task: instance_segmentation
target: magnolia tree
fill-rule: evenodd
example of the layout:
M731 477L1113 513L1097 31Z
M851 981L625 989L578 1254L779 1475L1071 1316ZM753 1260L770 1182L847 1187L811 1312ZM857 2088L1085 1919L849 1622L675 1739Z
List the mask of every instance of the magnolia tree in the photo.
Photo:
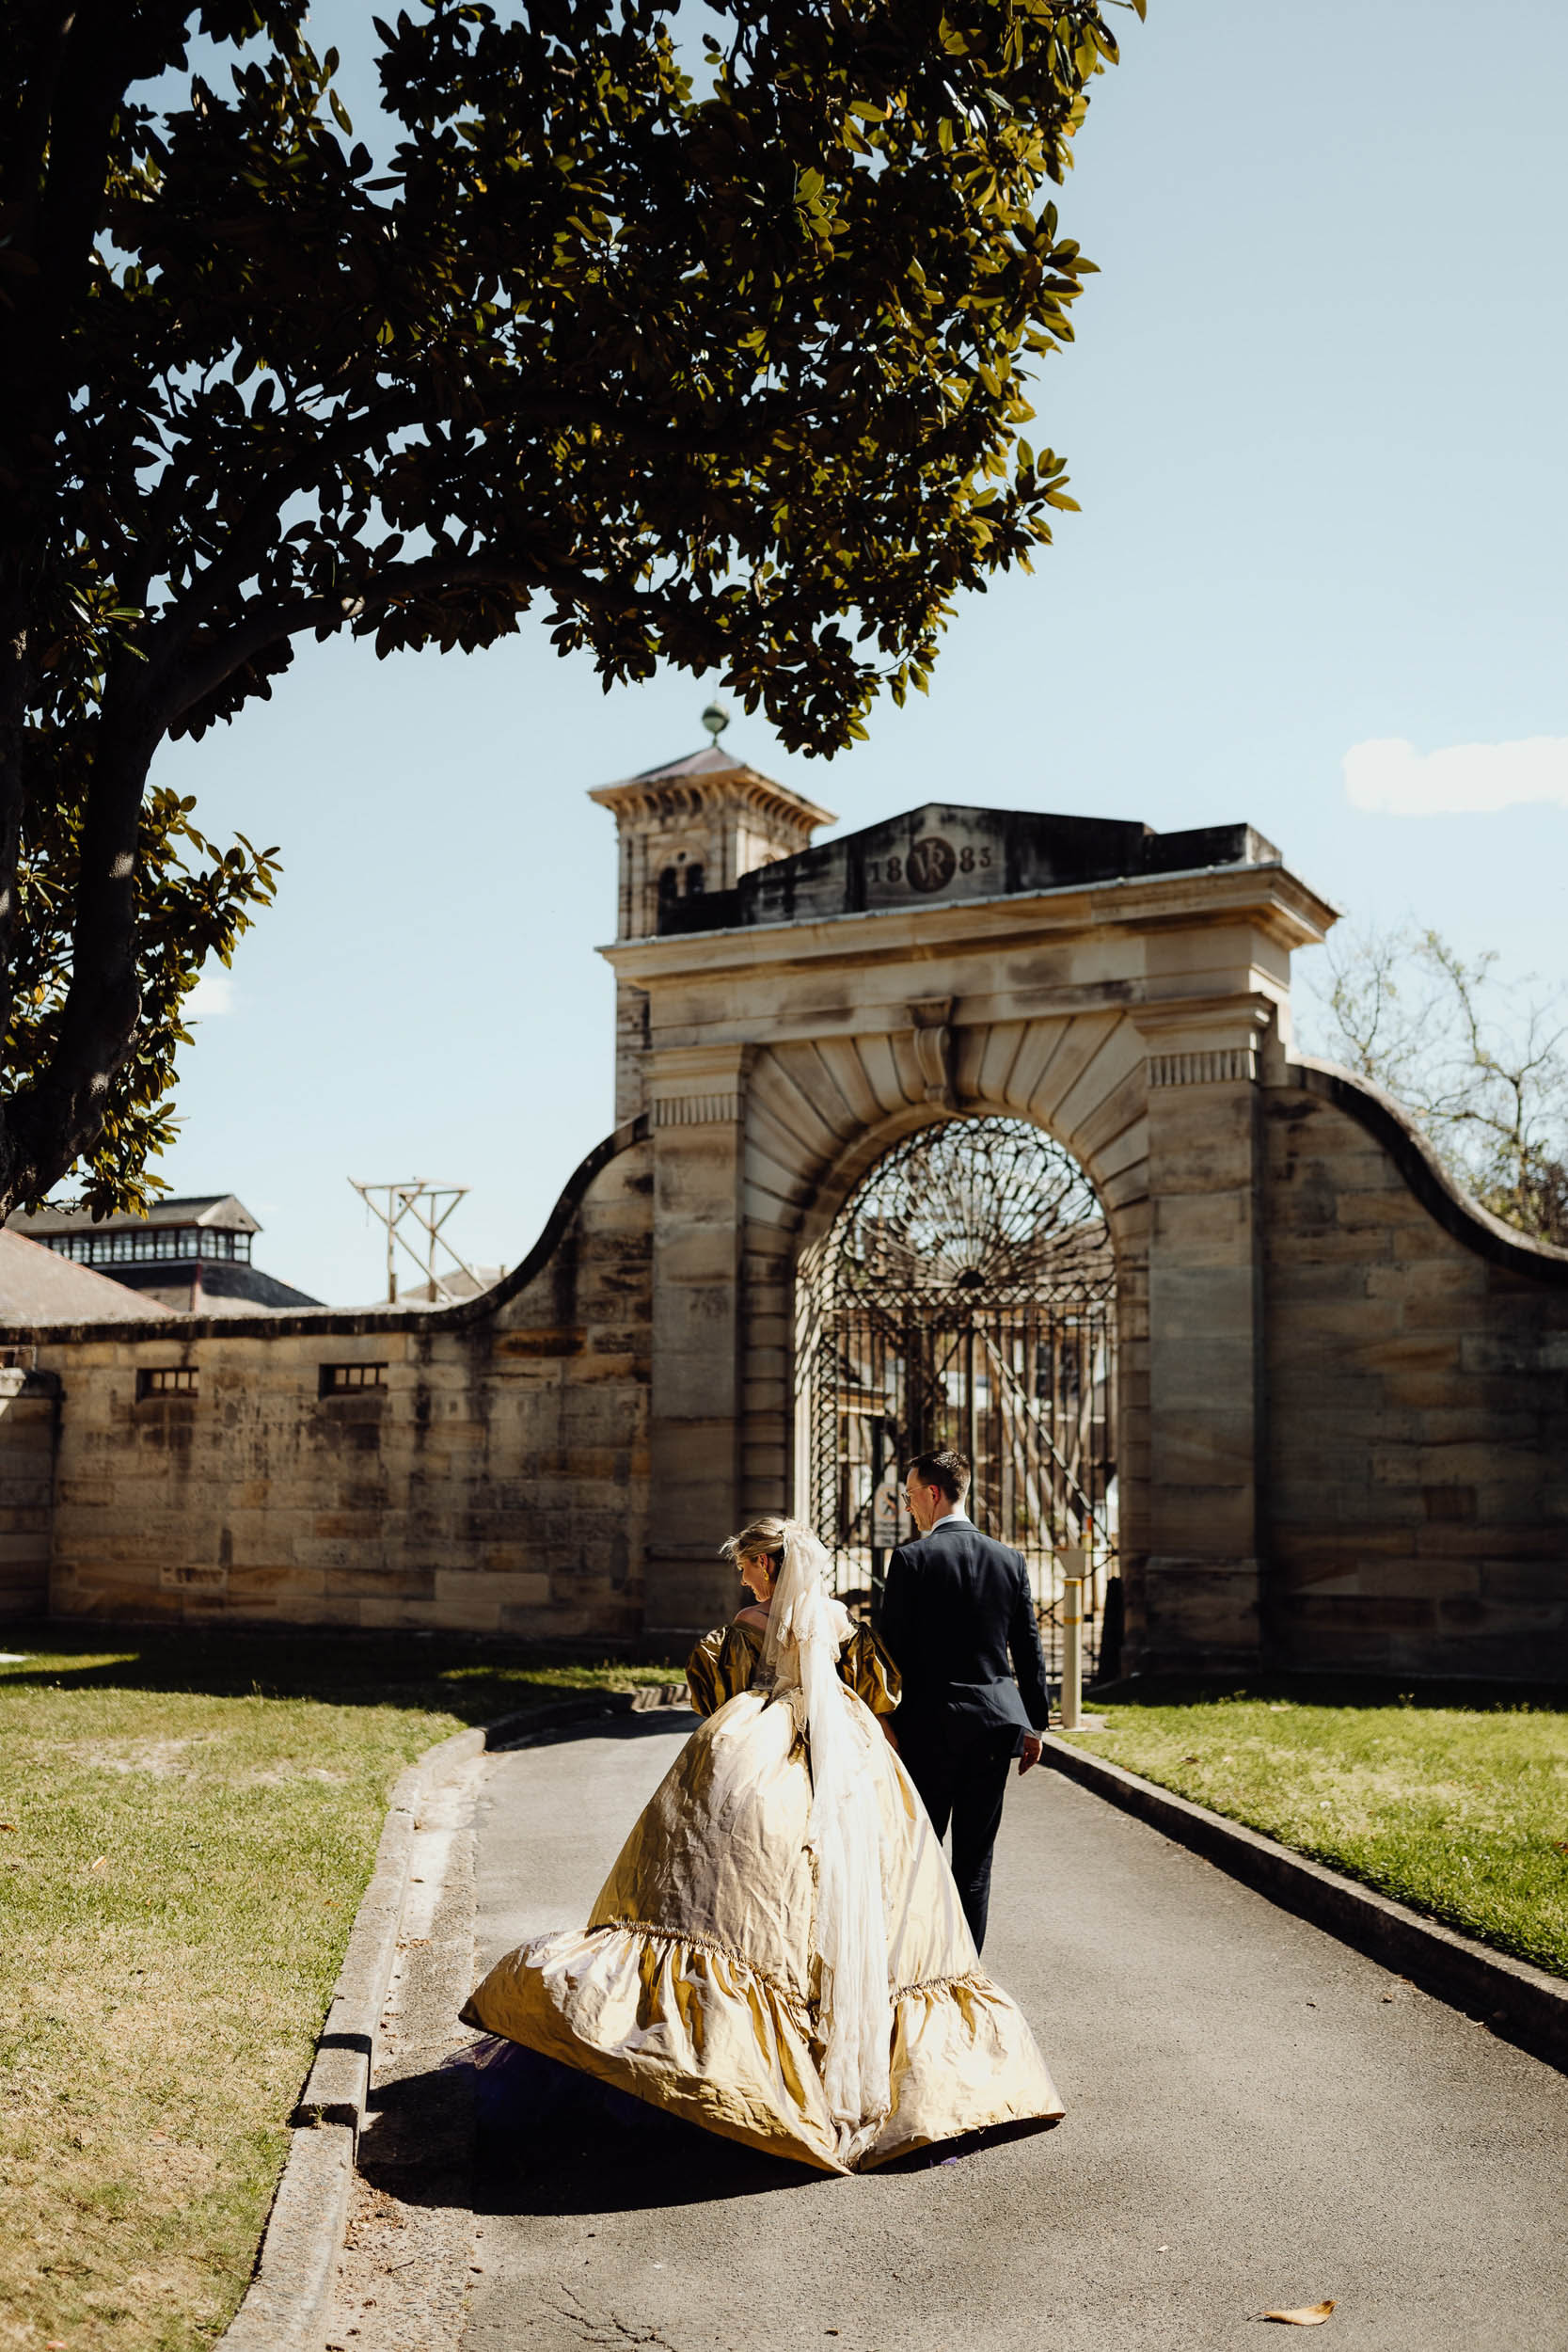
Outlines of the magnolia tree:
M97 1209L143 1201L164 1140L183 1001L207 956L223 959L274 889L276 851L208 843L185 801L148 786L155 751L268 698L302 634L477 650L542 613L560 651L585 653L608 683L647 678L660 663L714 673L792 747L826 755L856 736L874 695L924 687L953 600L1048 541L1050 510L1069 505L1061 459L1028 437L1030 366L1070 335L1069 310L1089 267L1045 197L1063 173L1094 76L1117 56L1110 0L711 0L701 56L684 54L659 0L433 0L375 27L385 114L372 157L303 33L305 0L12 0L0 165L0 932L8 1057L0 1120L0 1214L35 1200L75 1166Z

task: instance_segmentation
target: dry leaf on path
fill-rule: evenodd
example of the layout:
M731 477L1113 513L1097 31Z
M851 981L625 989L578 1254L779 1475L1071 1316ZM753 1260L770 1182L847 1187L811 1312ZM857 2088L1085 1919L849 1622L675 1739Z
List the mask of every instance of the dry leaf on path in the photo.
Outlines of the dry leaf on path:
M1327 2299L1310 2306L1268 2310L1262 2315L1265 2320L1304 2327L1310 2327L1324 2324L1336 2307L1334 2299Z

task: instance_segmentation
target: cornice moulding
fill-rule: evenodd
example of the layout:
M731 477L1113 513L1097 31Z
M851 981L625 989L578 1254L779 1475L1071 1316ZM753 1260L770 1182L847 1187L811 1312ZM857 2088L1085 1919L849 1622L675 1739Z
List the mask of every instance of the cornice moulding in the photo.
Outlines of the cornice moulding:
M771 820L806 833L837 820L832 813L752 770L737 768L704 775L677 776L665 780L631 781L593 788L586 797L614 813L618 820L672 814L694 815L712 807L741 803Z
M1229 1043L1248 1044L1269 1028L1281 999L1259 988L1226 993L1206 992L1183 996L1169 993L1128 1006L1129 1018L1152 1049L1169 1050L1218 1048Z
M739 1120L744 1106L746 1079L756 1051L749 1041L728 1041L656 1047L650 1057L647 1073L649 1116L654 1129L722 1123Z
M1137 877L1028 894L1004 894L922 907L833 914L798 921L609 943L597 949L622 976L645 986L650 980L699 977L739 967L814 968L829 954L836 961L910 960L964 950L980 954L1123 926L1136 930L1190 928L1224 917L1250 921L1291 949L1321 942L1338 912L1280 864L1261 866L1200 868L1184 874ZM988 916L984 930L976 930L975 916Z

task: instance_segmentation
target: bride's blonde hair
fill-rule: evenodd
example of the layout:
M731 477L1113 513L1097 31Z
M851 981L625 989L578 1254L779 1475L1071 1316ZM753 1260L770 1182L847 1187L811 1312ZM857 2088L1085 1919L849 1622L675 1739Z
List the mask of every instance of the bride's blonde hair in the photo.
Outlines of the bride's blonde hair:
M737 1565L743 1556L762 1554L768 1558L776 1574L782 1565L785 1542L790 1534L801 1533L798 1522L776 1514L768 1514L761 1517L720 1546L721 1556L733 1565Z

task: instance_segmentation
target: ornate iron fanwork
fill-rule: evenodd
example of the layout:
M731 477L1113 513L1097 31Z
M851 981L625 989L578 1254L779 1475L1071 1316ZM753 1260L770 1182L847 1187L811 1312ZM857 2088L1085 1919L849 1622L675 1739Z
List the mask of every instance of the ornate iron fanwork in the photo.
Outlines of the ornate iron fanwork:
M819 1249L804 1288L800 1356L814 1524L835 1559L841 1593L865 1603L879 1586L889 1550L911 1529L898 1496L909 1457L930 1446L956 1445L974 1464L973 1518L1028 1559L1048 1646L1056 1651L1063 1549L1087 1552L1090 1656L1116 1556L1116 1331L1114 1251L1102 1211L1084 1170L1061 1146L1026 1121L987 1118L943 1121L894 1147L863 1179Z

